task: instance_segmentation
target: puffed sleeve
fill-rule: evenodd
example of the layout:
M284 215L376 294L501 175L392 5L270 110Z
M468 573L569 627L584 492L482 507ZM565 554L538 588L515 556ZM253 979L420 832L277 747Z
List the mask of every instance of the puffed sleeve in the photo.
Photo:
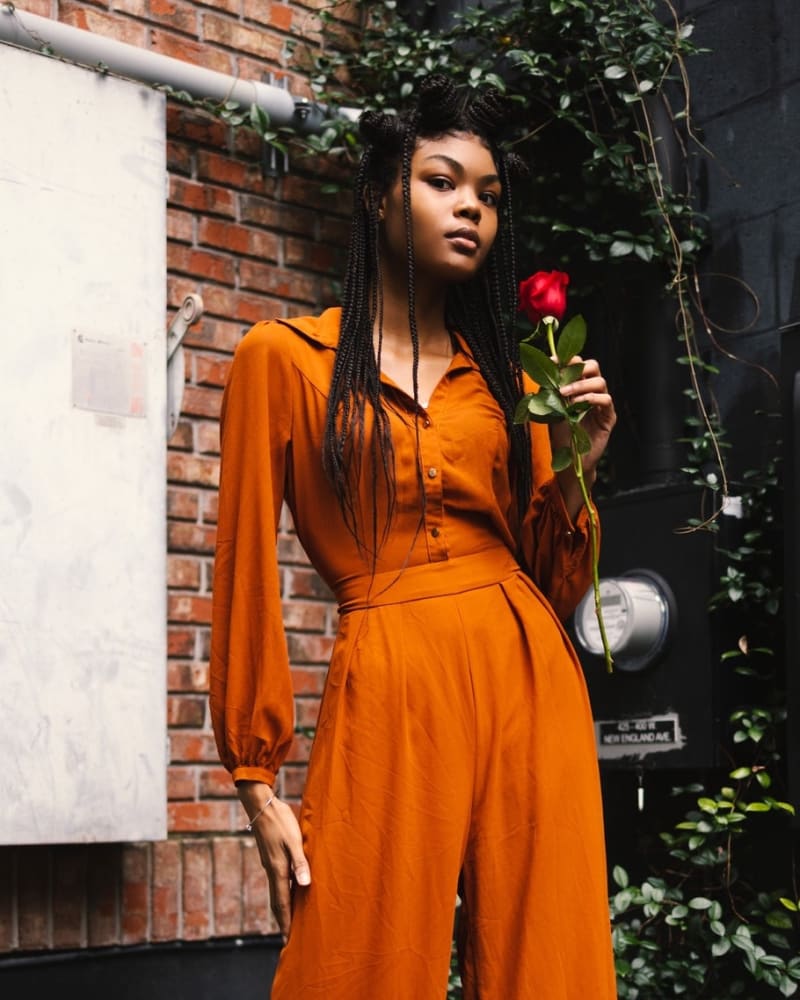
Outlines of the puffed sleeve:
M583 506L574 522L570 519L557 481L551 469L551 450L548 430L543 424L530 424L533 456L533 489L532 498L522 524L520 537L522 557L533 579L548 599L559 618L563 620L569 617L591 584L592 570L590 524L587 510ZM599 520L597 537L599 545Z
M261 323L252 328L237 347L224 390L221 418L221 461L218 526L214 566L210 668L210 706L212 723L220 760L235 780L257 780L272 784L292 740L294 704L282 612L276 538L283 497L292 423L290 364L281 350L275 324Z

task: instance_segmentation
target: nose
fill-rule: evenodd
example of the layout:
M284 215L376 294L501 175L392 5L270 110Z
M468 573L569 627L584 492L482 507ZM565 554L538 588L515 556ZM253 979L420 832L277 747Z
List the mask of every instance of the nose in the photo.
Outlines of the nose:
M474 223L479 222L481 217L481 204L476 195L470 191L465 191L462 195L456 208L455 213L457 217L468 219Z

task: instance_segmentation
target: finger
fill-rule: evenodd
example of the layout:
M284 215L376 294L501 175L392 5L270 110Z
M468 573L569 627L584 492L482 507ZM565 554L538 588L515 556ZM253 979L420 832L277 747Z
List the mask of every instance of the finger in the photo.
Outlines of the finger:
M286 871L281 873L270 871L269 875L270 897L270 907L278 924L284 943L288 938L291 922L291 905L289 873Z

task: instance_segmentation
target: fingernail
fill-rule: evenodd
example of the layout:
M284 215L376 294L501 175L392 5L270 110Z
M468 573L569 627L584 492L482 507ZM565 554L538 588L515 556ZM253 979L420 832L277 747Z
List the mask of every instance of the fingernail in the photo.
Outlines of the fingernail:
M296 879L299 885L308 885L310 882L310 877L309 873L305 870L300 870L296 875Z

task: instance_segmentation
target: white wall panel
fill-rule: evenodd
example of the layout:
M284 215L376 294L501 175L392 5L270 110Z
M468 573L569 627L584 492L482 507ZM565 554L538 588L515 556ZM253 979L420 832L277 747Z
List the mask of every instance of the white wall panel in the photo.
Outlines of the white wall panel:
M157 839L166 836L165 603L166 552L165 531L165 139L163 95L146 88L0 43L0 844Z

